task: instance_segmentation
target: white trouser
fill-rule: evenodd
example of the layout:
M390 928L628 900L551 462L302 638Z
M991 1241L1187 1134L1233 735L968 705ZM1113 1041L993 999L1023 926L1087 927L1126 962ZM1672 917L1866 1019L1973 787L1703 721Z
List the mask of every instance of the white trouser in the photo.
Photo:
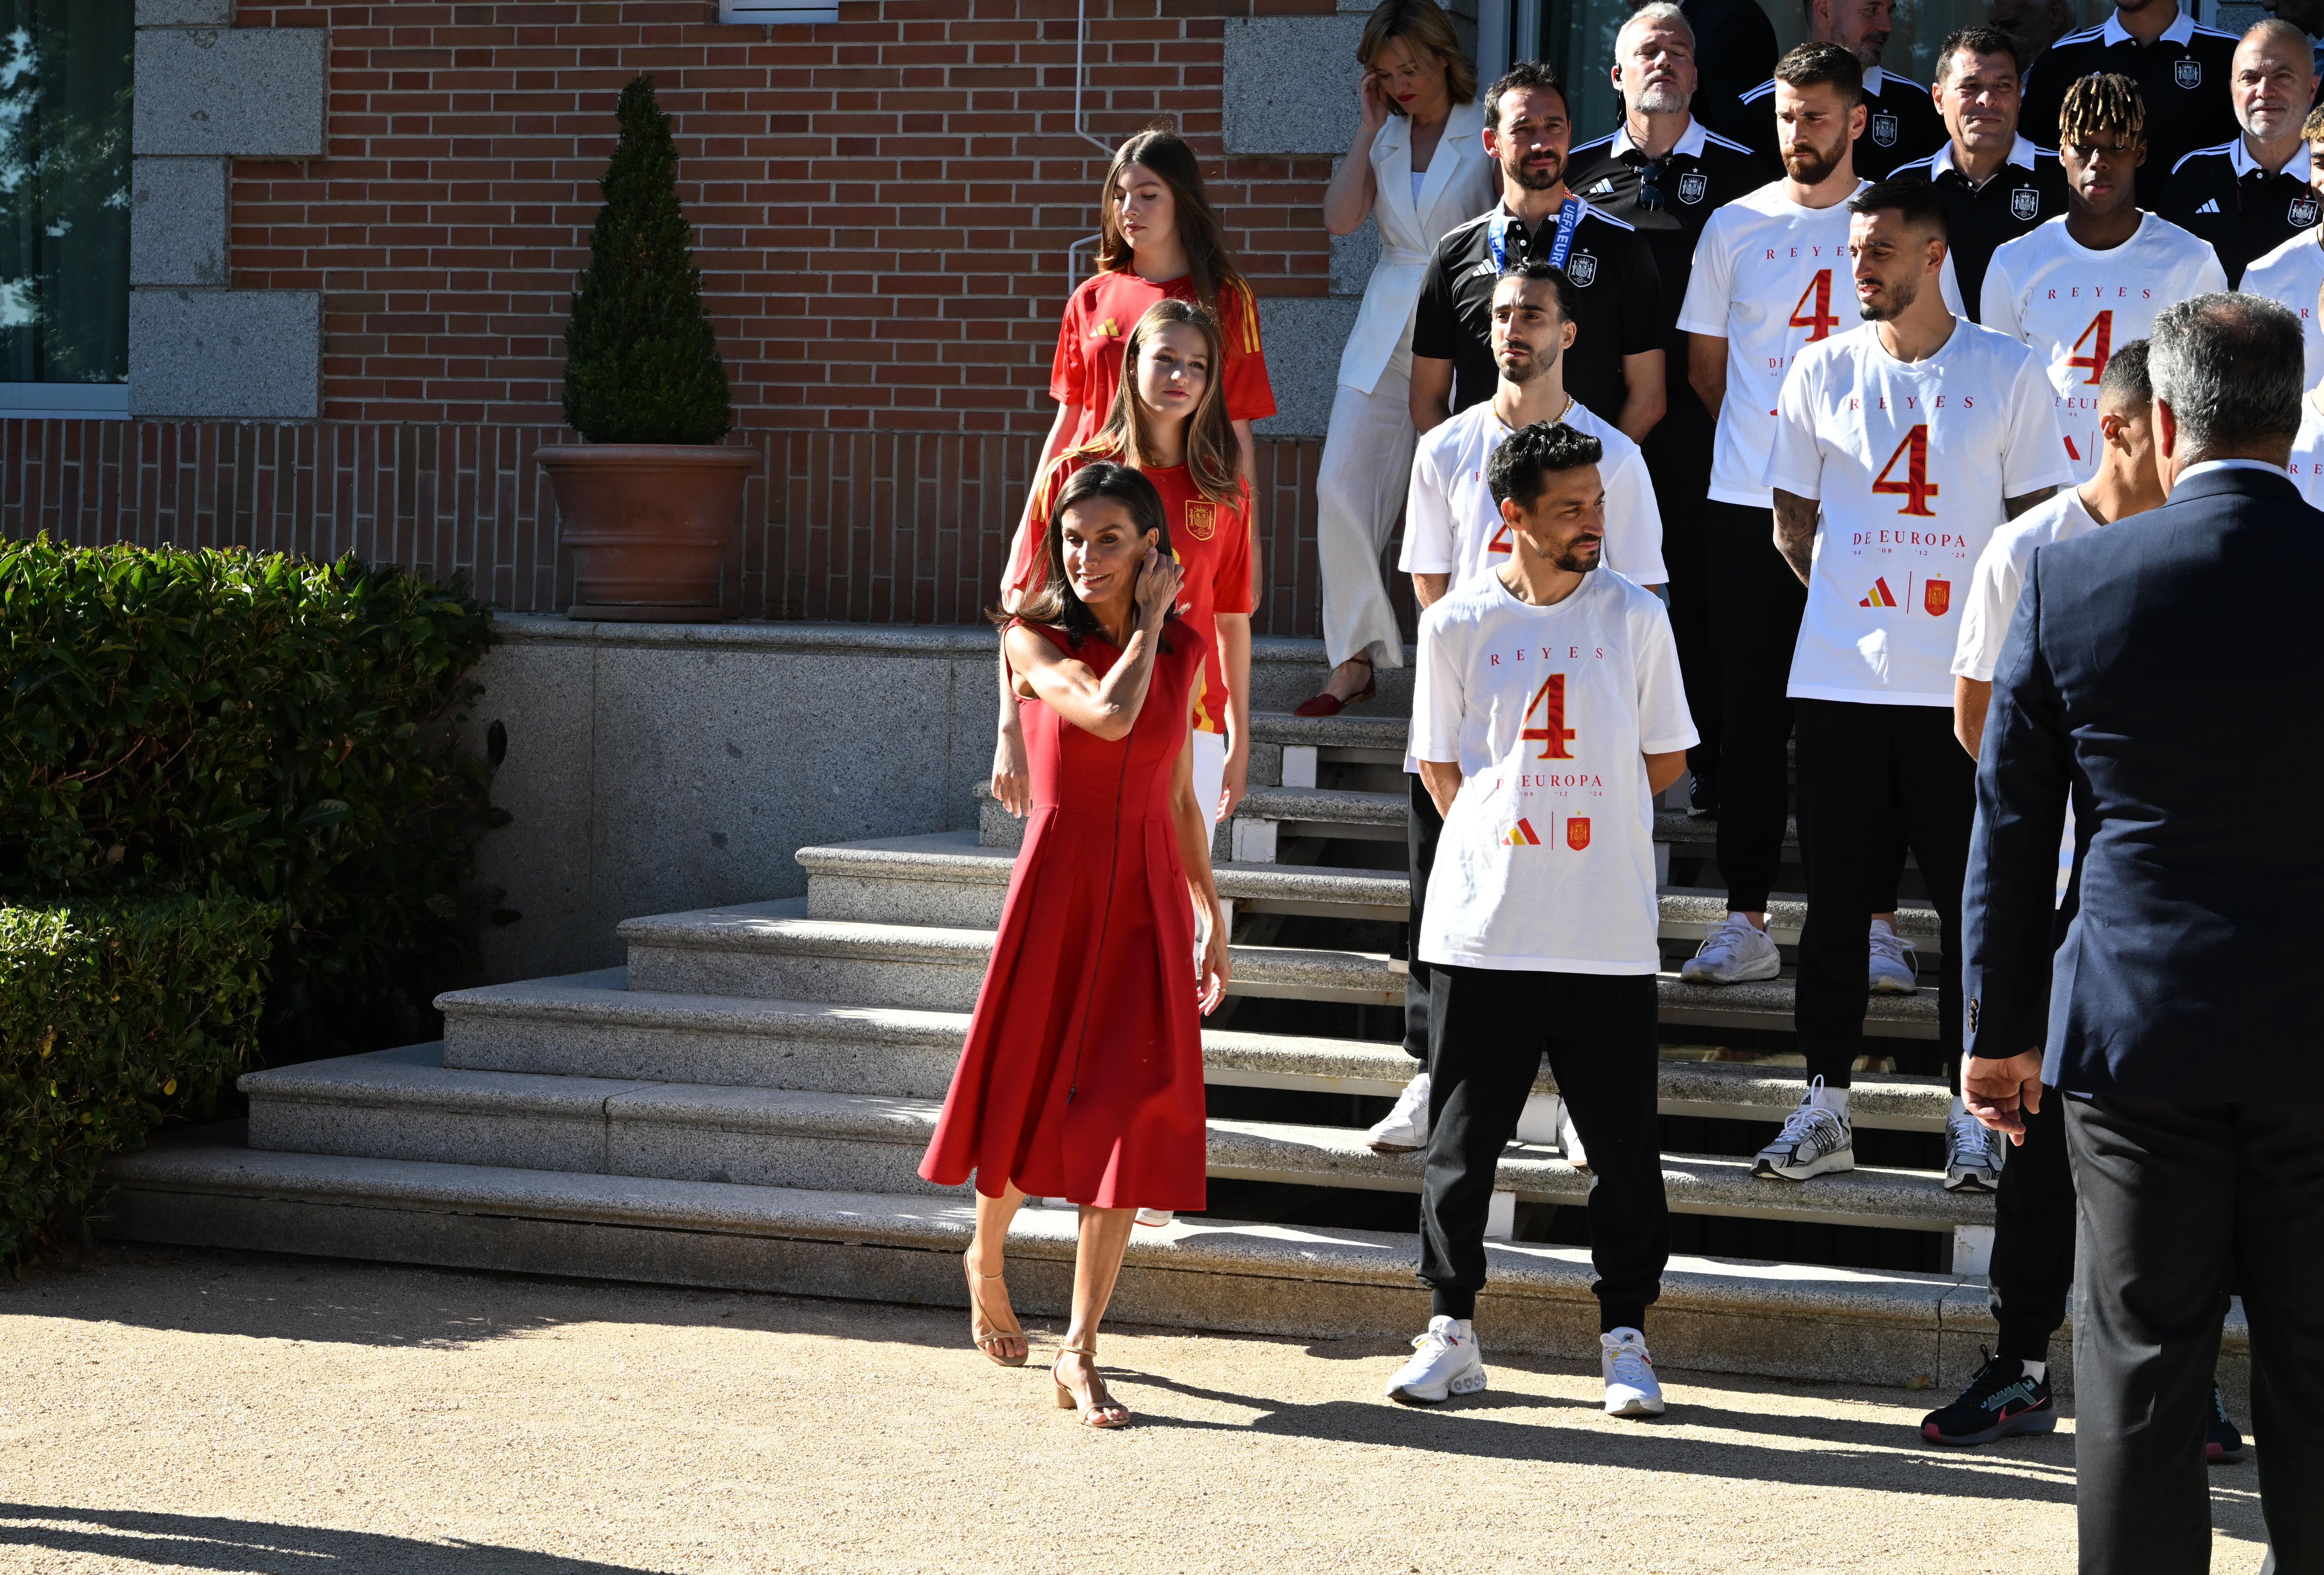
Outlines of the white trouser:
M1193 732L1192 782L1196 801L1214 825L1218 818L1218 808L1222 792L1226 753L1224 734L1196 730Z
M1396 615L1381 577L1379 558L1405 504L1417 438L1408 410L1408 363L1402 356L1385 370L1370 395L1345 384L1337 387L1317 479L1319 569L1323 585L1323 630L1328 659L1334 665L1368 652L1378 668L1401 668L1404 664Z

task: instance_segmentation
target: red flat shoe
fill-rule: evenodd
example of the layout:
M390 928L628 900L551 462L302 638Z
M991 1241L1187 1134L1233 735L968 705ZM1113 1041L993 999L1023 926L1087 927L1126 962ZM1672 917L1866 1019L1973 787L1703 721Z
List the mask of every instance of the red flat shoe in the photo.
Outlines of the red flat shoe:
M1361 691L1344 699L1333 695L1327 691L1319 693L1295 707L1293 714L1303 717L1331 717L1338 714L1348 706L1373 699L1377 693L1376 671L1368 659L1365 662L1368 674L1366 685Z

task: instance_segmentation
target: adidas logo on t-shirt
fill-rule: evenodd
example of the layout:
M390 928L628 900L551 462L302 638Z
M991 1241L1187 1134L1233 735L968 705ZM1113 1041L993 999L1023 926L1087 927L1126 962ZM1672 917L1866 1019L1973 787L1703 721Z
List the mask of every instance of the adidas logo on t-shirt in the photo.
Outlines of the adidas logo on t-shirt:
M2216 198L2208 199L2194 211L2199 215L2206 214L2218 215L2221 212Z
M1859 600L1859 607L1874 607L1893 608L1898 604L1884 577L1876 578L1872 590L1866 598Z
M1613 193L1614 188L1610 179L1602 179L1584 195L1591 196L1609 195Z

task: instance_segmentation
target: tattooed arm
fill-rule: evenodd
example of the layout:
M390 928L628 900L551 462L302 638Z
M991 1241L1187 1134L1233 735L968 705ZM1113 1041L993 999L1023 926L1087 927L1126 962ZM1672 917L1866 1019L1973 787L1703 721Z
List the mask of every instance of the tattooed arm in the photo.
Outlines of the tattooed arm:
M1774 543L1803 585L1809 582L1813 543L1817 530L1820 504L1817 500L1802 497L1778 488L1774 491Z

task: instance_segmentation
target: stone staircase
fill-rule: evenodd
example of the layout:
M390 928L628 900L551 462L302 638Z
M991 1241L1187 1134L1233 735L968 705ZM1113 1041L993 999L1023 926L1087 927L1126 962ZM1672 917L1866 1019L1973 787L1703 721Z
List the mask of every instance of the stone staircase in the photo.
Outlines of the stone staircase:
M1009 880L1019 824L986 803L980 830L799 849L805 898L628 920L626 968L447 993L442 1042L246 1075L250 1116L117 1161L108 1230L122 1238L964 1306L965 1190L929 1187L916 1170L962 1043ZM1405 967L1396 955L1406 911L1400 718L1257 718L1253 792L1219 839L1236 941L1231 999L1204 1035L1214 1213L1135 1232L1114 1312L1117 1319L1322 1339L1407 1336L1426 1317L1411 1228L1420 1160L1372 1154L1360 1134L1416 1069L1398 1045ZM1704 826L1674 812L1657 820L1663 865L1665 1176L1682 1243L1649 1331L1663 1365L1802 1378L1956 1384L1993 1334L1977 1268L1990 1234L1990 1200L1943 1192L1935 1170L1948 1092L1935 1079L1869 1069L1857 1079L1859 1169L1799 1187L1753 1179L1748 1157L1798 1098L1788 978L1719 991L1680 984L1674 968L1722 912ZM1595 1319L1579 1211L1590 1183L1551 1147L1519 1141L1503 1157L1483 1322L1499 1345L1577 1357L1594 1349ZM1061 1312L1070 1286L1074 1214L1028 1207L1012 1241L1011 1293L1028 1316ZM1934 989L1871 1003L1874 1047L1935 1036ZM1933 981L1935 916L1923 903L1903 915ZM1802 907L1779 900L1772 926L1788 950Z

